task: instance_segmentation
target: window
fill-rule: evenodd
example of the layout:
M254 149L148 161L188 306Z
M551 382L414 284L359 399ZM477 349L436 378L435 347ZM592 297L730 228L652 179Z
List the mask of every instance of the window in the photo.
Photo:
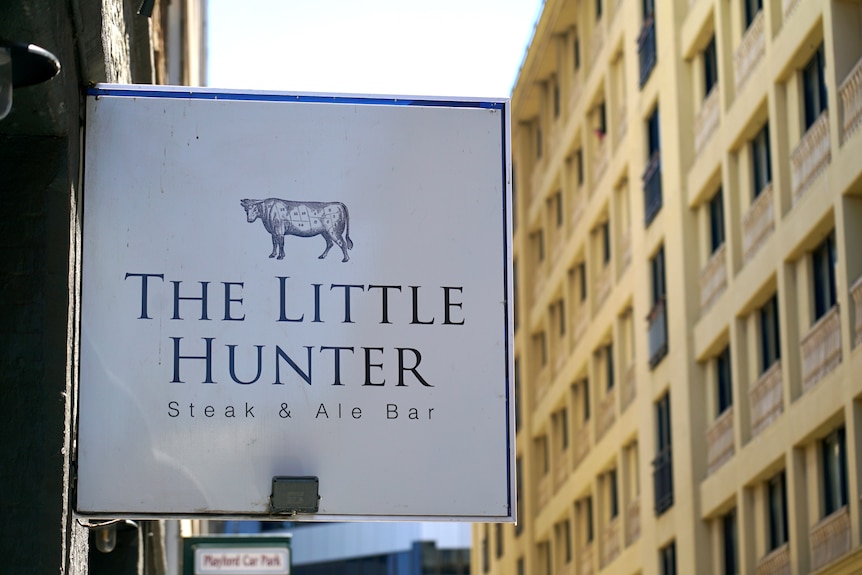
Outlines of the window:
M647 120L648 154L648 160L658 153L660 152L659 111L657 105Z
M613 344L609 344L603 348L606 373L606 388L608 391L612 390L615 384L614 375L613 352Z
M823 111L827 110L827 98L824 74L824 56L823 45L821 44L802 71L802 77L804 108L804 125L806 130L811 127Z
M710 241L711 253L715 253L725 242L724 214L722 189L720 187L709 202L710 236Z
M775 550L788 541L787 507L786 498L786 487L785 472L783 471L767 481L768 514L769 524L769 531L768 535L769 551Z
M834 233L833 232L813 250L811 255L814 303L814 322L818 320L837 304L836 292L835 267L837 262Z
M758 13L762 10L762 0L743 0L744 4L745 27L748 28L753 22Z
M660 550L660 571L661 575L676 575L676 565L675 542L672 542Z
M580 44L579 37L576 30L573 34L573 58L574 68L577 72L580 68Z
M517 561L517 568L516 566L517 575L525 575L525 562L523 557L519 557Z
M538 333L533 336L534 351L540 359L540 366L543 367L547 365L548 359L546 336L544 331Z
M536 126L536 157L541 160L543 153L542 130L537 119Z
M606 105L603 100L597 107L595 111L596 125L595 129L599 138L603 138L607 133L607 122Z
M579 187L583 185L584 180L583 157L582 149L578 149L575 153L576 164L577 170L577 182Z
M647 149L648 153L646 168L642 177L645 197L644 201L645 217L645 224L648 226L662 207L662 195L660 149L659 118L659 111L657 106L647 120Z
M610 233L609 222L605 221L601 226L600 234L601 232L602 250L602 261L604 265L610 264L611 256Z
M587 296L587 282L586 265L584 261L583 261L578 264L578 272L580 284L580 301L585 303Z
M554 526L556 542L558 561L563 565L569 564L572 560L571 529L569 520L565 520L558 523Z
M594 536L593 529L592 506L592 498L588 496L576 502L576 510L580 518L581 524L581 531L583 535L583 545L586 546L592 542Z
M656 45L656 36L654 12L655 8L655 0L642 0L643 22L638 38L639 72L639 84L642 89L649 78L657 60Z
M590 410L589 381L588 379L584 379L579 383L576 386L580 398L583 427L590 419L591 414Z
M761 352L762 365L761 366L761 373L765 373L772 365L780 359L780 339L777 294L776 293L760 310Z
M728 345L716 358L716 389L717 393L716 402L717 409L716 416L720 415L732 406L732 387L731 374L730 349Z
M722 537L723 575L738 575L738 550L736 508L721 517Z
M608 516L611 521L618 516L619 511L618 498L617 473L615 468L606 474L606 483L608 491Z
M665 270L663 246L661 246L651 261L652 277L652 304L655 305L666 297L665 276Z
M495 554L497 558L502 557L504 552L504 544L502 524L498 522L495 526Z
M564 224L564 213L563 206L562 191L558 190L554 195L553 200L554 215L555 223L557 228L561 228Z
M554 430L557 437L557 445L559 445L559 450L564 451L568 448L569 440L568 417L566 407L552 414L552 421Z
M704 99L708 96L718 81L718 72L716 46L715 36L713 36L703 51L704 75L705 88L704 95Z
M596 0L596 20L598 21L601 19L603 11L602 0Z
M540 263L544 261L545 254L544 241L544 232L541 228L530 233L531 246L537 261Z
M489 572L490 568L489 534L489 528L487 523L483 527L483 535L481 543L482 571L485 573Z
M555 309L554 314L556 316L557 322L558 334L561 338L565 336L566 331L565 308L564 300L561 297L552 307Z
M656 423L656 457L653 462L654 502L656 515L660 515L673 505L672 447L671 424L671 411L669 392L667 392L655 403Z
M753 197L757 197L771 182L771 165L768 123L767 122L754 138L751 143L752 170L753 176Z
M841 427L832 432L821 441L823 484L823 517L827 517L848 504L847 463L845 428Z

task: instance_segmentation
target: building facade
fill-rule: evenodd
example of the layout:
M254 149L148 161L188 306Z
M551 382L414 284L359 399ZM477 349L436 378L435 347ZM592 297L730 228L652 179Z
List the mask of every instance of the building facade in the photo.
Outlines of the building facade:
M475 574L738 574L862 573L862 459L862 254L862 3L831 0L546 0L512 96L513 187L515 191L516 371L518 525L475 525L472 564Z

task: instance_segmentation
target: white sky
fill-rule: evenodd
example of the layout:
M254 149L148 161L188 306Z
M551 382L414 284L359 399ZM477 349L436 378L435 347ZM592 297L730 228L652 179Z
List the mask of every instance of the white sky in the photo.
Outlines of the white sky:
M431 95L461 97L509 97L542 4L541 0L208 0L208 86L223 88L400 95Z

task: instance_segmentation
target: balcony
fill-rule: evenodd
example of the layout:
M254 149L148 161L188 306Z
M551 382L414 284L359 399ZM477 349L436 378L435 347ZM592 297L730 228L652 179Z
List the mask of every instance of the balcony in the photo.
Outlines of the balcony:
M850 291L854 304L855 323L854 330L854 348L862 344L862 276L859 277L851 287Z
M606 135L604 134L597 133L596 138L597 142L594 150L593 163L593 186L597 186L606 171L608 164L608 148Z
M772 422L780 416L783 411L783 387L781 361L776 361L757 381L749 391L751 433L752 437L756 436Z
M579 575L594 575L595 572L594 567L593 550L594 546L591 541L581 548L579 554L580 558L579 563Z
M654 500L655 512L657 516L661 514L672 506L674 501L673 478L672 453L671 447L668 446L658 454L653 463Z
M839 307L836 305L816 322L802 339L800 344L802 359L802 382L803 392L807 392L821 379L841 363L842 358L841 341L841 331Z
M633 402L636 397L636 372L634 360L633 360L630 366L626 369L623 376L621 396L622 405L620 410L624 411Z
M762 558L757 562L755 575L791 575L790 560L789 544L785 543Z
M719 91L717 82L712 88L703 103L695 119L694 128L695 157L698 156L709 139L718 127L720 116Z
M842 103L843 111L843 137L845 142L862 124L862 57L860 59L839 87L839 95Z
M794 206L804 193L829 164L831 160L831 150L828 120L828 111L824 110L803 136L801 140L791 154L791 187L793 195Z
M821 568L841 557L851 550L851 524L849 512L849 507L845 505L822 520L810 529L811 567L813 571Z
M602 569L612 562L620 553L620 522L619 515L606 524L603 529L601 535L601 554L600 561Z
M742 219L743 241L743 260L747 263L772 233L774 229L774 213L773 190L772 184L770 182L755 199Z
M711 256L701 273L700 279L701 297L701 313L705 313L725 290L727 283L726 248L726 243L723 243Z
M640 536L641 527L640 514L640 501L639 497L630 502L626 510L626 546L629 546L635 542Z
M572 350L577 346L586 330L588 325L587 308L583 301L575 312L572 319L572 336L570 342L570 346Z
M649 362L650 368L654 368L661 361L668 351L668 341L666 311L664 298L661 299L655 303L647 318L648 324L648 330Z
M589 422L586 422L581 428L576 431L573 443L572 469L576 469L581 462L586 458L591 448L591 439Z
M734 54L735 74L735 85L737 94L739 93L756 66L765 54L764 11L760 10L746 31L739 46Z
M661 171L660 153L656 151L651 158L642 177L644 192L645 226L648 227L662 207L662 194Z
M595 68L595 63L604 45L604 20L598 20L592 28L592 33L590 51L590 69Z
M599 403L597 407L597 438L601 439L613 425L616 419L615 401L616 393L616 388L614 387L607 391L605 396Z
M598 311L610 295L613 283L613 277L611 265L605 264L603 268L598 273L594 281L593 285L594 301L593 299L594 311Z
M733 407L731 406L722 413L713 423L707 431L707 460L708 464L707 475L711 475L733 456L735 451L734 444L733 421Z
M651 74L656 64L656 36L654 19L651 14L644 23L638 38L639 70L639 85L641 88L645 85Z
M551 496L551 474L546 471L539 479L537 493L537 509L542 510L549 501Z

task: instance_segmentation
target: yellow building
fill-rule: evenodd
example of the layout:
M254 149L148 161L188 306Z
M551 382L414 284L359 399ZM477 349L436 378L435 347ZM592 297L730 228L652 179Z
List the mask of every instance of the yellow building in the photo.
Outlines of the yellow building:
M473 574L754 574L862 573L862 350L862 20L862 3L832 0L547 0L514 90L512 110L515 208L517 447L520 498L518 526L478 524L474 529Z

